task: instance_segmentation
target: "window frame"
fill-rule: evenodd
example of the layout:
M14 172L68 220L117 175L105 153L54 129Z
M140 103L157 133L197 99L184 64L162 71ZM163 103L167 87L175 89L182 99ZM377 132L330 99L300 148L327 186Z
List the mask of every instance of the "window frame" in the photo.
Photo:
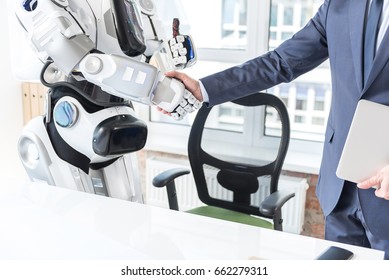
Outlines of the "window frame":
M268 51L269 45L271 0L265 0L261 1L253 0L248 0L247 37L247 48L243 50L217 49L197 49L199 59L196 65L183 71L196 78L200 78L207 75L207 69L212 68L221 70L230 66L238 64L255 57ZM151 117L151 110L156 110L156 108L135 104L136 110L141 119L145 120L148 126L149 134L145 149L182 155L187 155L187 143L191 126L150 121ZM256 112L245 112L245 118L249 118L253 120L244 129L243 133L230 132L217 130L212 131L208 134L214 139L218 139L218 147L223 146L227 156L229 151L238 144L242 147L242 158L245 154L249 155L254 143L262 143L260 147L254 147L267 151L275 149L273 136L264 136L264 114ZM291 139L288 154L284 165L284 169L290 171L314 174L318 174L323 143L319 141L315 141ZM259 121L263 124L260 126L256 125ZM219 139L224 139L222 143Z

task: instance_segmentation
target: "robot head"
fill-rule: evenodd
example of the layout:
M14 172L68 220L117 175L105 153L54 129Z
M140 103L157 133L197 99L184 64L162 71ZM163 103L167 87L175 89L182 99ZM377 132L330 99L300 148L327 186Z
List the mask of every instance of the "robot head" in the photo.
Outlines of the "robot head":
M48 116L50 120L47 124L47 131L57 155L65 161L84 170L87 174L89 168L96 164L101 167L108 165L114 160L122 155L137 151L141 149L145 146L148 132L146 124L141 120L135 117L134 111L130 106L104 107L91 103L79 94L80 90L68 85L55 86L51 90L50 115Z

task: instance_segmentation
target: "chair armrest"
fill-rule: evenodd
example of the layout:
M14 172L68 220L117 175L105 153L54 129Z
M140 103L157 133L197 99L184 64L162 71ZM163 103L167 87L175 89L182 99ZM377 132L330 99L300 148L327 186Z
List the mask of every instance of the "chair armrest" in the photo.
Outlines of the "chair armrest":
M159 188L163 187L167 185L171 182L175 180L176 178L186 174L190 174L190 170L182 168L173 168L175 169L170 169L163 172L154 177L152 182L154 186Z
M281 207L290 199L295 196L294 192L282 190L281 192L280 190L273 193L264 199L264 201L260 204L259 209L262 214L267 217L272 218Z
M190 170L182 168L176 168L174 169L170 169L163 172L154 177L152 182L155 187L161 188L165 186L166 186L167 194L168 198L169 208L173 210L179 210L176 191L175 182L174 180L178 177L190 173Z

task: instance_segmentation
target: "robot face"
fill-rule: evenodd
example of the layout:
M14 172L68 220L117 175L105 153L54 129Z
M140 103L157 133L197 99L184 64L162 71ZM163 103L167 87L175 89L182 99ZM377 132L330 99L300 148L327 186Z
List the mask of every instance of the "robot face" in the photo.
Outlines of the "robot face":
M120 47L125 54L132 57L137 56L144 53L146 49L145 40L143 34L142 23L139 9L138 4L135 0L111 0L111 7L114 19L117 34Z
M97 125L93 135L93 150L97 155L105 157L108 156L114 156L121 155L141 150L145 146L148 132L146 124L141 120L131 115L117 115L106 119Z

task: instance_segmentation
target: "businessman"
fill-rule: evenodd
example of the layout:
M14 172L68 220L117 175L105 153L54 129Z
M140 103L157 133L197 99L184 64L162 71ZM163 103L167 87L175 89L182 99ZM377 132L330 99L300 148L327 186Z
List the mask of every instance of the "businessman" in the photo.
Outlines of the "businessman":
M389 24L389 0L326 0L306 26L274 50L240 65L203 78L198 81L183 73L173 71L165 75L180 79L195 96L210 106L232 100L264 90L284 82L289 82L320 65L324 60L329 59L332 73L332 102L325 134L324 150L316 192L326 220L325 227L325 238L329 240L377 249L385 251L385 258L389 260L389 167L384 168L377 175L358 185L338 178L335 173L356 106L361 98L389 105L389 32L386 32ZM389 125L381 129L389 129Z

